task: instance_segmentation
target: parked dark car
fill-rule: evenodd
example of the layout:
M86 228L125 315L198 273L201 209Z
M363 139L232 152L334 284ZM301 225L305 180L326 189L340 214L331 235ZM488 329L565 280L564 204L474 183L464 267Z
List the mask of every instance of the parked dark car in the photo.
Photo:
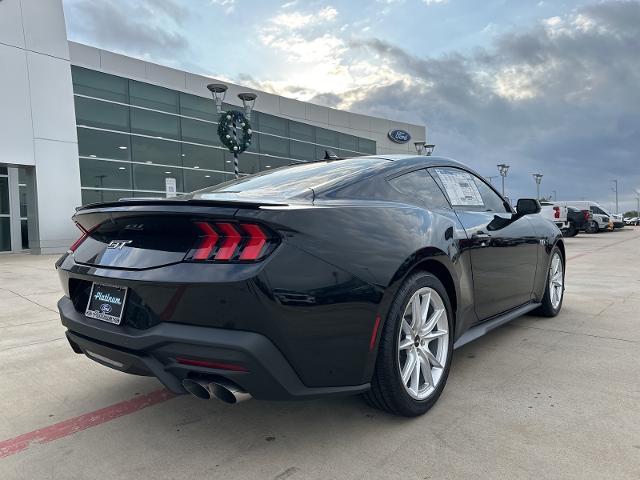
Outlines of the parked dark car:
M584 211L574 207L567 207L567 211L568 209L567 218L570 225L568 231L563 235L569 237L573 237L577 235L580 231L585 230L589 227L590 218L589 211L585 210Z
M136 199L83 206L72 218L85 233L56 264L65 293L58 306L71 348L102 364L127 373L156 376L170 391L234 402L252 396L259 399L288 399L363 393L370 405L404 416L422 415L435 403L445 386L454 349L527 312L545 316L556 316L563 304L565 256L561 232L538 214L541 205L534 199L521 199L515 211L483 178L460 163L444 158L406 155L326 161L291 166L225 183L177 198L160 200Z

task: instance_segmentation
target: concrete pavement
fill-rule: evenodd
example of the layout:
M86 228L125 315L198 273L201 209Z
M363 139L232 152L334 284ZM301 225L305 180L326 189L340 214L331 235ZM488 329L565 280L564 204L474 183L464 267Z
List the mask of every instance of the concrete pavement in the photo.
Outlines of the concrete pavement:
M254 478L258 479L459 478L496 478L640 479L640 228L626 228L622 231L566 239L568 257L567 288L562 314L553 319L526 316L456 351L448 385L436 406L425 416L415 419L395 418L368 407L356 397L302 402L248 402L234 406L187 397L163 397L157 380L120 374L73 353L66 342L54 305L61 294L51 256L0 255L0 479L169 479Z

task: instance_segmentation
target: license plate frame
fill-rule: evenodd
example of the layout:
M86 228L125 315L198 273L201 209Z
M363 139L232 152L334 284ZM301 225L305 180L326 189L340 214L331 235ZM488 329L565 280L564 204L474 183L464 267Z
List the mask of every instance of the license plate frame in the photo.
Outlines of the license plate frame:
M128 287L119 286L106 284L93 281L85 313L87 317L106 322L115 325L121 324L128 293Z

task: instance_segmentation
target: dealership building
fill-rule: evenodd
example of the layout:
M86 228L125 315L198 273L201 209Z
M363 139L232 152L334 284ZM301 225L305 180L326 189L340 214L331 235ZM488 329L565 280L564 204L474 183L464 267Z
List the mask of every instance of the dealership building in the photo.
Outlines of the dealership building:
M79 234L70 218L78 205L127 197L165 197L168 184L183 193L233 179L233 158L218 140L216 107L206 87L213 79L68 41L61 0L0 0L0 204L0 251L30 251L35 254L64 252ZM258 95L251 117L253 135L251 147L240 156L240 173L250 174L294 163L320 160L327 149L342 157L377 154L414 152L413 141L425 141L425 127L337 110L227 83L226 108L241 108L237 93L252 92ZM394 129L410 133L411 141L395 144L388 135Z

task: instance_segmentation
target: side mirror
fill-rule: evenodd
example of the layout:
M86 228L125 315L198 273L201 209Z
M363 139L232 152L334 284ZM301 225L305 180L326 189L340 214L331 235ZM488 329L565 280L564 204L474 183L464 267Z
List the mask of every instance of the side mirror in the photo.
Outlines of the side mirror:
M541 210L541 206L539 202L535 199L519 199L517 202L516 210L519 215L538 214Z

